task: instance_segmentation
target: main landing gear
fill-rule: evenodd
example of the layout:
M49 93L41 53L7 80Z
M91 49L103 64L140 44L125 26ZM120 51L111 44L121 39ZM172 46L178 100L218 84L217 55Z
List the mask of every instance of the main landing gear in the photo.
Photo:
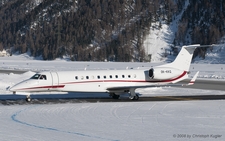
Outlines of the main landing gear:
M129 99L134 100L138 100L139 99L139 95L135 93L135 89L131 89L128 91L130 95L129 98ZM114 93L110 93L110 96L114 99L119 99L120 97L121 96Z
M132 100L138 100L139 99L139 95L135 93L135 89L130 89L130 97L128 97Z
M130 96L129 98L132 100L138 100L139 98L138 94L134 95L136 96Z

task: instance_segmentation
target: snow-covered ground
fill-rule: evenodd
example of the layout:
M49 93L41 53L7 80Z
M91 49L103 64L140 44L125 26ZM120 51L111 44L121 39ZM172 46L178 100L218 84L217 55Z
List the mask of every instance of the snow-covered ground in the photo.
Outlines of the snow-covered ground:
M225 140L224 126L225 116L225 101L170 101L168 102L131 102L121 103L117 102L109 103L77 103L55 104L33 105L22 105L0 106L0 125L0 136L3 141L13 140L20 141L51 141L55 140L59 141L63 140L70 141L78 140L87 141L140 141L152 140L156 141L169 140L205 140L209 141L216 140Z

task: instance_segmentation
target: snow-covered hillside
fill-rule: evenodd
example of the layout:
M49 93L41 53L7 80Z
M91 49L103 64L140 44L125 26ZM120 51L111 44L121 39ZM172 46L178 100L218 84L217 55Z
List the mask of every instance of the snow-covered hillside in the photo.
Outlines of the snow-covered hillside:
M189 0L186 0L185 3L184 7L181 12L177 15L174 15L172 22L168 25L165 21L161 20L157 22L153 23L150 29L150 34L148 34L143 44L146 52L146 55L150 55L152 59L146 58L148 59L152 62L171 62L175 57L176 53L172 52L172 48L174 40L176 40L175 34L179 34L177 33L179 26L180 22L184 13L187 9L190 4ZM194 64L195 63L206 64L224 64L225 62L225 37L224 37L219 41L218 41L217 45L212 48L207 50L204 60L202 57L197 57L193 59ZM191 38L191 36L192 32L190 28L186 32L185 37L183 37L187 43L185 43L179 42L180 46L175 46L179 49L180 49L182 45L188 45L193 42ZM200 40L196 43L200 44Z
M178 28L179 21L181 18L184 12L189 4L189 0L186 0L185 5L181 12L177 15L174 16L174 20L168 25L165 21L161 20L160 21L160 22L153 23L150 29L150 34L148 35L147 36L143 44L147 55L151 54L151 62L161 62L170 61L174 59L173 53L171 51L171 46L173 46L172 44L175 38L175 33L177 32Z

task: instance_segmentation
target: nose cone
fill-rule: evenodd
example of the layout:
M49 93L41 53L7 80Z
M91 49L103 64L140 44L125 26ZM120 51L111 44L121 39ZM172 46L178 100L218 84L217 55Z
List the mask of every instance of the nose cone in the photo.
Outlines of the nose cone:
M18 91L20 91L25 88L27 84L27 80L26 80L24 81L23 81L15 85L10 88L9 87L9 91L14 92L14 93Z
M13 86L8 89L8 91L13 92L13 94L17 94L16 93L17 90L16 85Z
M19 87L16 85L12 86L10 89L9 87L9 91L14 92L12 93L16 93L17 90L18 92Z
M13 94L18 95L30 95L30 93L25 90L23 86L23 84L22 86L19 82L19 84L17 84L13 86L10 88L9 87L9 91L13 92Z
M11 86L8 90L12 92L14 91L14 88L12 87Z
M23 81L15 85L10 88L9 87L9 91L13 92L13 94L20 95L29 95L30 93L26 90L28 85L27 80Z

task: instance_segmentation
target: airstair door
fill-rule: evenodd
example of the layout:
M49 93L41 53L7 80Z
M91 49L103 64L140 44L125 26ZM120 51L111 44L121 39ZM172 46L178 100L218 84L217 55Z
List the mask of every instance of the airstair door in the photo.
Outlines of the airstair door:
M58 85L59 85L59 81L58 74L57 72L50 72L52 77L52 89L57 89Z

